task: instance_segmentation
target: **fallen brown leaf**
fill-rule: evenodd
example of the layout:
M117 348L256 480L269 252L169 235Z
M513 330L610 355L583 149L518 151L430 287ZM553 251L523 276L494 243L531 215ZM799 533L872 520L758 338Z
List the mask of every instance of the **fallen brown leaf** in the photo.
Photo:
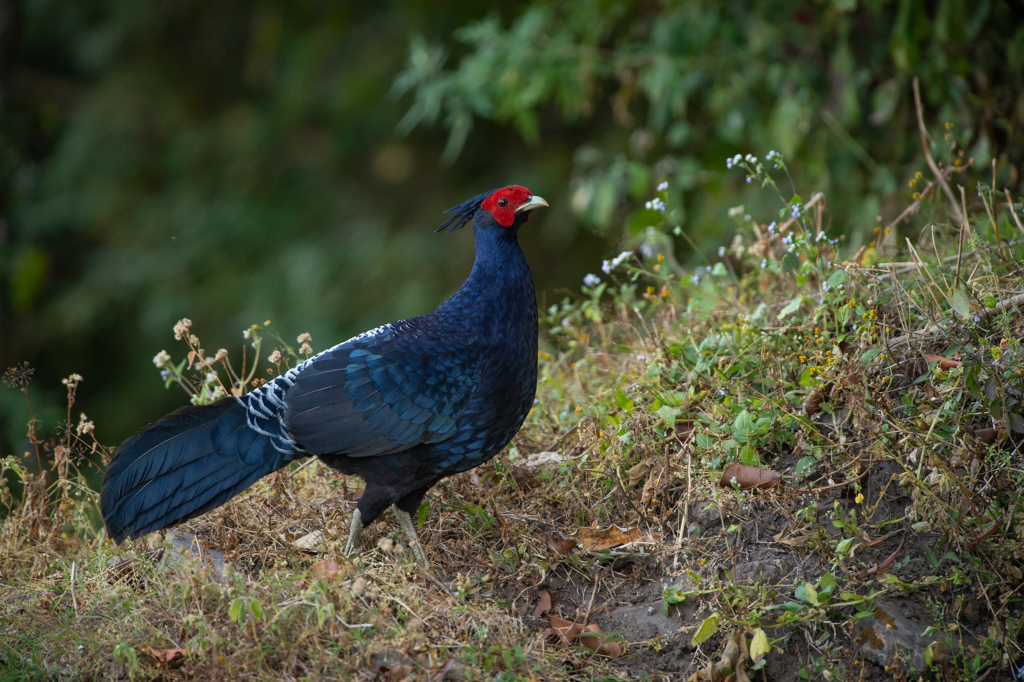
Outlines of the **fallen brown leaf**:
M568 621L548 613L547 615L550 627L546 628L544 632L545 636L558 642L565 646L570 646L583 629L580 624Z
M996 429L989 428L977 429L971 426L964 426L963 429L969 434L983 443L989 445L993 443L998 433Z
M538 618L549 611L552 606L552 597L549 591L545 589L541 593L540 598L533 613L533 617Z
M157 649L152 647L147 644L144 644L139 648L157 661L160 665L164 665L168 664L177 657L186 655L186 650L181 648L173 648Z
M824 391L823 387L814 387L808 395L803 406L804 413L808 416L812 416L816 414L820 411L820 404L824 399Z
M580 528L570 537L576 540L588 551L596 552L627 544L640 542L647 543L655 543L661 534L655 533L644 533L637 528L630 528L622 529L613 525L606 529L588 528Z
M345 571L334 558L327 558L315 563L312 568L313 575L323 580L328 583L334 583L342 576Z
M589 624L583 630L579 637L580 643L598 654L612 658L618 658L622 653L621 645L617 642L607 640L600 627L595 624Z
M627 472L629 481L628 486L632 487L644 480L647 474L651 470L651 466L647 461L643 461L630 468Z
M721 487L732 488L733 478L742 490L754 488L768 489L777 486L781 480L780 474L771 470L734 463L727 466L720 481Z
M923 356L929 364L935 363L939 363L940 369L947 370L961 366L962 362L958 360L952 359L940 355L924 353Z
M545 539L546 546L557 556L569 556L578 544L575 540L562 538L552 535L548 535Z
M568 621L548 613L549 627L544 630L545 637L564 646L570 646L577 642L600 655L616 658L622 655L622 649L619 643L607 640L600 627L594 624L583 626L578 623Z

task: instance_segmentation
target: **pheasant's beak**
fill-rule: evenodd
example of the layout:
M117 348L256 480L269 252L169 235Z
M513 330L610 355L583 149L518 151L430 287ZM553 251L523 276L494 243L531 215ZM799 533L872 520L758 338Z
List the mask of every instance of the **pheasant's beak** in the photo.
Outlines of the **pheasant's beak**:
M533 195L529 196L527 201L515 209L514 213L528 212L538 207L548 207L549 205L544 199L538 196Z

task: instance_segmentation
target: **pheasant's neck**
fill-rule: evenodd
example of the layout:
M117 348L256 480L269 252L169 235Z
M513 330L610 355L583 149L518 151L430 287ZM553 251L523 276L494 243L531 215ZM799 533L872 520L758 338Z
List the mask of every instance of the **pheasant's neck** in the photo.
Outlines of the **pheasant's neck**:
M525 257L514 233L487 229L474 229L474 240L476 258L472 272L461 288L445 305L461 310L473 326L491 329L500 334L500 328L522 330L528 333L535 333L537 322L536 300L532 275Z

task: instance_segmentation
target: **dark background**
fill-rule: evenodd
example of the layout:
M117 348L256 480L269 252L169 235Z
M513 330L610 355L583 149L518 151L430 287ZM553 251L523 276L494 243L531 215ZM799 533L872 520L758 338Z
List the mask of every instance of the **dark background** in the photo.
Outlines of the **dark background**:
M353 2L190 0L0 0L0 353L5 367L26 360L38 370L30 391L45 431L53 431L64 409L61 376L83 374L77 407L96 421L98 438L111 445L185 401L183 392L164 389L151 360L163 347L182 358L170 328L188 316L206 348L239 351L242 328L270 319L288 340L309 331L318 350L380 323L425 312L456 290L472 265L470 233L433 234L444 209L492 187L521 183L550 201L521 234L543 303L562 299L608 256L645 240L643 203L662 179L671 180L669 207L704 254L711 257L736 228L725 212L737 203L766 223L778 206L723 163L728 155L784 152L800 192L825 191L831 211L830 232L854 249L871 238L877 215L891 220L910 200L909 178L924 170L910 92L911 78L920 76L937 158L950 159L944 126L990 180L994 158L998 185L1020 193L1024 110L1024 22L1020 2L880 0L736 2ZM23 451L27 412L20 392L1 388L2 454ZM675 238L676 257L685 265L699 262L685 241ZM973 198L977 176L960 176Z

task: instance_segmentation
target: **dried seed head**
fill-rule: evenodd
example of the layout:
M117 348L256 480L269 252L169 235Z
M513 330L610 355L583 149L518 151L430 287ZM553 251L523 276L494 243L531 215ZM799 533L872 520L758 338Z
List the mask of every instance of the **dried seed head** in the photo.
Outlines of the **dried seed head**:
M173 328L174 334L176 340L181 340L186 337L192 325L192 321L187 318L183 318L176 323Z
M279 364L283 361L283 357L279 350L275 349L268 358L269 362L276 365Z
M308 333L302 333L297 338L298 343L302 344L306 344L311 342L311 335Z

